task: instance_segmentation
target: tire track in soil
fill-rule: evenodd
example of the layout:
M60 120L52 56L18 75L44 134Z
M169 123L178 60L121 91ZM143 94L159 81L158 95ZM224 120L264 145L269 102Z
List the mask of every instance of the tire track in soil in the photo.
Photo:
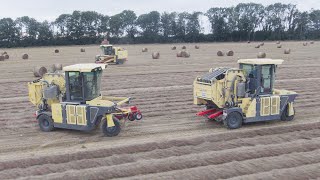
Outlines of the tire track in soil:
M286 154L273 157L264 157L260 158L241 161L235 161L217 165L200 166L193 168L188 168L180 170L176 170L162 173L149 174L141 176L136 176L128 178L118 178L123 180L127 179L146 180L151 179L155 180L160 179L229 179L227 178L236 179L260 179L263 174L267 175L268 178L273 171L282 171L288 168L298 168L305 165L309 166L320 162L320 156L316 155L320 153L320 149L314 151ZM300 179L305 179L300 176L299 180ZM286 180L289 176L284 177Z
M149 143L132 145L106 149L101 149L93 150L89 152L78 152L69 154L55 155L46 156L34 158L21 159L17 161L10 161L0 162L0 170L2 171L7 169L18 168L24 168L30 166L52 163L53 164L85 159L92 158L97 158L110 156L115 155L124 154L128 154L140 152L146 152L158 149L164 149L174 147L193 145L193 146L198 145L205 142L222 142L229 141L234 139L247 138L251 138L257 136L280 134L292 132L298 132L304 130L311 130L320 128L320 122L315 122L317 123L301 124L286 126L282 126L258 129L243 131L228 132L189 139L175 140Z
M57 164L43 164L39 166L34 166L23 168L16 168L0 172L0 177L11 178L16 178L24 176L38 175L42 175L52 173L61 172L72 169L79 170L85 168L100 167L98 166L105 165L103 166L110 165L109 166L122 164L127 163L131 163L143 160L159 159L166 158L174 156L181 156L183 155L199 153L211 151L220 151L234 149L241 147L249 147L263 145L280 144L282 143L295 141L303 139L310 139L320 137L320 133L319 130L313 130L309 131L300 131L298 136L295 132L285 133L280 137L276 135L256 136L258 137L231 140L227 142L212 142L214 143L205 142L201 144L195 146L191 145L192 146L172 147L167 149L155 150L149 152L145 152L132 154L125 154L121 155L102 158L88 159Z
M43 176L30 176L31 179L59 179L63 178L68 179L76 179L80 176L85 179L98 179L103 177L105 179L127 177L139 175L170 171L201 166L216 165L234 161L239 161L250 160L264 157L270 157L297 152L307 152L316 150L320 148L319 138L308 140L298 140L293 142L283 143L280 145L262 145L250 147L244 147L237 149L231 149L229 150L199 153L159 159L143 160L136 162L110 166L102 166L95 168L91 168L76 170L70 170L60 173L47 174Z
M313 163L315 164L300 165L302 166L287 168L279 169L275 169L270 171L256 174L242 176L228 179L238 179L251 180L256 179L265 180L288 179L292 180L311 179L319 179L320 175L320 170L319 172L320 167L320 163Z

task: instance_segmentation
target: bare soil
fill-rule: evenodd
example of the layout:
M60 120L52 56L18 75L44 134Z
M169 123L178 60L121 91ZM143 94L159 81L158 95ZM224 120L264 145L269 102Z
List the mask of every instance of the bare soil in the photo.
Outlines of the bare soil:
M282 42L283 48L291 48L291 54L284 54L282 49L278 49L275 42L266 42L260 49L256 49L254 43L228 43L198 44L201 49L195 49L193 44L175 44L178 50L171 50L172 45L123 45L129 52L129 60L123 65L110 65L104 73L102 84L103 95L129 96L134 98L133 103L143 111L144 119L137 122L122 122L123 130L119 136L111 138L104 137L99 129L92 132L83 132L67 130L58 130L48 133L41 132L33 115L36 109L28 100L27 82L34 80L32 68L39 65L49 68L53 63L61 63L65 66L77 63L92 63L96 54L100 54L98 46L77 47L79 46L59 47L60 54L54 53L55 47L35 48L2 49L10 54L10 59L0 63L0 179L110 179L114 178L133 179L275 179L315 179L320 177L320 97L319 93L320 89L320 42L304 47L301 42ZM195 77L206 72L212 67L237 67L237 58L255 58L258 52L266 52L268 58L278 58L286 60L277 71L276 88L292 90L299 93L295 106L297 113L294 121L288 122L277 121L247 124L237 130L226 130L222 124L194 116L202 108L193 105L192 83ZM191 58L177 58L176 53L185 45ZM218 50L225 52L232 49L235 53L233 57L224 56L219 58L216 54ZM152 59L151 52L160 52L160 59ZM22 53L30 54L28 60L21 60ZM147 47L150 51L146 53L141 52L142 47ZM86 48L85 54L80 52L80 48Z

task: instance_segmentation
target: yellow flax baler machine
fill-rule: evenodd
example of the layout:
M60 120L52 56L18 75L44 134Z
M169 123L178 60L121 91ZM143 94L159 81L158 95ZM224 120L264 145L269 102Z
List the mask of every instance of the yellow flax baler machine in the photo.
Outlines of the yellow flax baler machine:
M209 73L196 78L194 82L194 104L199 105L204 105L206 109L196 114L199 116L204 116L208 118L223 122L225 126L231 129L240 128L243 123L255 122L273 120L280 120L288 121L293 120L295 114L294 103L297 93L292 91L275 89L274 87L275 81L275 75L277 66L283 63L283 60L277 59L242 59L238 61L240 68L220 68L210 69Z
M114 47L113 45L107 44L105 45L100 45L100 49L102 50L103 55L97 55L95 59L95 63L102 64L123 64L127 61L128 57L128 51L120 47Z
M127 119L131 121L143 119L140 111L135 105L124 109L121 105L130 103L131 98L127 97L114 97L102 96L100 92L102 72L106 67L106 65L92 64L77 64L75 65L67 66L63 68L63 71L59 72L45 74L42 78L29 83L28 82L29 95L29 99L37 108L36 117L41 130L46 132L51 131L55 128L74 129L74 130L89 131L94 129L101 123L102 132L107 136L116 136L121 132L120 120Z

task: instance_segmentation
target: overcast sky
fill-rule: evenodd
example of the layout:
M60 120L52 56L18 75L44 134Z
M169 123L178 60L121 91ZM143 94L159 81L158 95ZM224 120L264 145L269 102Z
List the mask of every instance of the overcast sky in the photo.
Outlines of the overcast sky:
M195 11L199 11L204 12L212 7L223 7L235 5L242 2L251 2L260 3L264 5L272 4L278 2L296 4L300 10L320 9L320 0L248 0L24 0L1 0L1 5L0 18L7 17L15 18L25 16L33 17L40 21L47 20L52 21L61 14L66 13L70 13L75 10L79 10L83 11L88 10L96 11L103 14L112 15L120 12L125 9L133 10L138 14L142 14L154 10L161 12L166 11L170 12L175 11L179 12L186 11L190 12Z

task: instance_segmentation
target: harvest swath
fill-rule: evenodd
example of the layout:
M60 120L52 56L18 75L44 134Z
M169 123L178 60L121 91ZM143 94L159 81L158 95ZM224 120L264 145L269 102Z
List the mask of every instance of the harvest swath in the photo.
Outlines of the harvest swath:
M0 179L12 178L41 179L76 179L80 176L87 179L116 178L154 179L161 178L209 178L213 179L224 178L285 178L296 179L315 178L320 176L320 97L319 93L320 89L320 61L319 42L309 46L303 46L301 42L282 42L283 50L278 48L275 42L265 42L264 46L256 49L253 44L239 43L198 44L201 48L195 49L193 44L175 44L177 51L170 50L173 45L136 45L122 46L130 51L129 62L120 66L111 65L107 68L102 79L102 91L103 95L118 96L124 95L136 98L132 102L139 107L144 115L144 121L125 124L123 132L117 137L109 138L102 136L99 130L88 133L60 129L50 133L44 133L40 131L33 115L35 109L28 100L27 83L33 79L32 68L37 65L46 66L61 62L64 66L79 63L91 63L100 50L95 46L85 47L87 53L80 53L80 47L61 47L59 55L52 53L55 48L6 49L11 59L0 63L0 101L2 105L0 111ZM237 130L226 130L222 124L212 121L203 122L202 118L195 115L201 108L193 105L193 82L195 77L206 72L212 67L237 67L236 58L255 58L260 51L266 52L268 58L278 58L286 60L277 71L276 87L296 91L299 95L295 103L296 113L295 120L290 122L278 121L248 124ZM185 45L191 58L177 58L176 53ZM216 53L219 49L225 52L232 49L235 53L233 57L226 56L218 57ZM160 59L151 59L151 52L160 52ZM29 53L29 60L21 60L21 53ZM291 54L283 54L284 48L291 48ZM148 53L141 53L142 47L148 47Z

